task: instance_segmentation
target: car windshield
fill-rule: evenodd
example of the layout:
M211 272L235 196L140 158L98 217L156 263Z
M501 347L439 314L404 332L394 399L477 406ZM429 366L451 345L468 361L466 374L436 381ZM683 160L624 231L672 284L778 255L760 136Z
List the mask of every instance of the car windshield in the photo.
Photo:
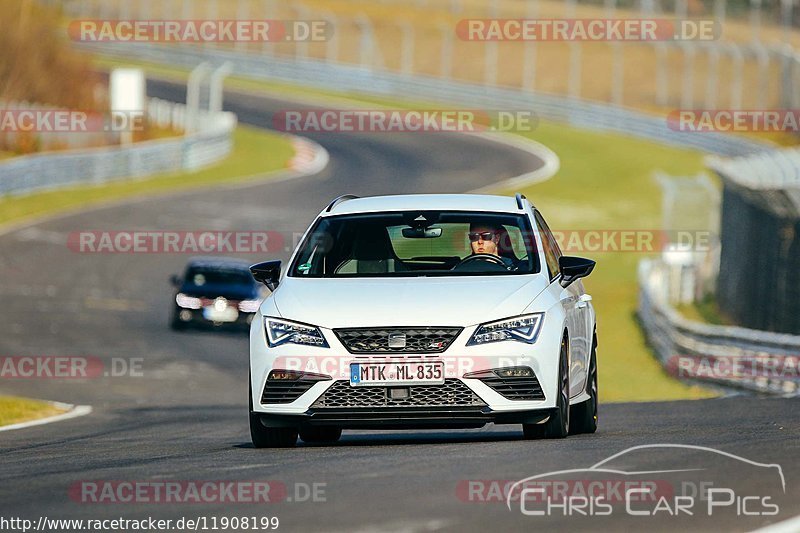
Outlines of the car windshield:
M414 211L406 212L333 216L320 219L304 240L289 271L289 276L315 278L350 277L447 276L478 275L509 275L538 273L540 269L534 239L524 237L533 235L527 218L523 215L466 212Z
M219 284L228 285L249 285L254 283L253 279L249 272L245 270L237 268L211 267L190 267L186 273L185 279L186 283L200 287L206 285L215 285Z

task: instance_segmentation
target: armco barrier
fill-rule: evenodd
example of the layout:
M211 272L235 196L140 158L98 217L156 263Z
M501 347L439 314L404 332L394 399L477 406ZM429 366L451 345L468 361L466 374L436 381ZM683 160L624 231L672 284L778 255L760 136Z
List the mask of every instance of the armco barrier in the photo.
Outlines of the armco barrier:
M668 268L661 260L643 260L639 266L639 295L638 316L649 341L661 363L672 373L679 377L763 393L790 396L800 396L800 336L774 333L731 326L718 326L694 322L683 317L668 302L669 281Z
M78 184L97 184L125 178L140 178L159 173L198 169L214 163L226 157L233 149L233 133L237 124L237 117L230 112L201 113L199 131L185 136L148 141L129 145L35 154L16 157L0 163L0 195L20 194ZM174 109L181 104L170 104Z
M482 85L419 75L412 76L399 73L307 58L284 58L263 54L204 48L196 46L178 46L139 42L126 42L124 46L106 46L90 43L80 43L82 47L104 54L193 68L204 60L218 65L230 61L235 76L275 81L283 81L328 90L444 103L474 108L534 111L539 117L597 131L610 131L672 145L697 149L712 154L727 156L748 154L774 148L774 145L746 138L716 133L695 133L674 131L668 127L666 116L655 116L608 104L547 94L528 92L515 88Z

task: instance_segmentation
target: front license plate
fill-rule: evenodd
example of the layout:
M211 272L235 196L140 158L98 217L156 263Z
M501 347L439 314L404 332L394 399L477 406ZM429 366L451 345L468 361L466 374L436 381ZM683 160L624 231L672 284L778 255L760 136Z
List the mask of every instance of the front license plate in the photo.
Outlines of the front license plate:
M238 318L238 310L232 307L227 307L221 311L212 306L203 308L203 315L206 320L223 323L235 322Z
M351 363L350 368L350 385L355 386L384 386L430 384L444 384L444 366L441 361L433 362L404 362L373 362Z

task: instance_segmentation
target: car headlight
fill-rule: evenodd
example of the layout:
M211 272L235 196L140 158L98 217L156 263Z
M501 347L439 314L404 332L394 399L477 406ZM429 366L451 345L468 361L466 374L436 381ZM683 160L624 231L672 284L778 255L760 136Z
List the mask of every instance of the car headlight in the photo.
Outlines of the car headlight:
M541 328L544 317L544 313L534 313L482 324L476 330L467 345L477 345L501 341L517 341L531 344L535 343Z
M330 347L319 329L314 326L269 317L265 317L265 327L268 345L271 347L276 347L285 344L294 344L327 348Z
M247 313L253 313L257 312L260 307L261 301L259 300L242 300L238 306L240 312Z
M175 298L177 305L182 308L189 309L199 309L203 306L200 298L188 296L182 293L178 293Z

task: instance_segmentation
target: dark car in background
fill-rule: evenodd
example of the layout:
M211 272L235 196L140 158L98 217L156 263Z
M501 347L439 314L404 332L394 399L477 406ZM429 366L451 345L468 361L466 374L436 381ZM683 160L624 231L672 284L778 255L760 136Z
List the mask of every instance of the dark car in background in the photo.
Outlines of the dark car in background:
M264 296L262 285L256 283L249 270L249 263L239 259L219 257L198 257L190 259L182 275L172 275L171 281L175 288L170 326L177 331L192 325L219 327L248 328Z

